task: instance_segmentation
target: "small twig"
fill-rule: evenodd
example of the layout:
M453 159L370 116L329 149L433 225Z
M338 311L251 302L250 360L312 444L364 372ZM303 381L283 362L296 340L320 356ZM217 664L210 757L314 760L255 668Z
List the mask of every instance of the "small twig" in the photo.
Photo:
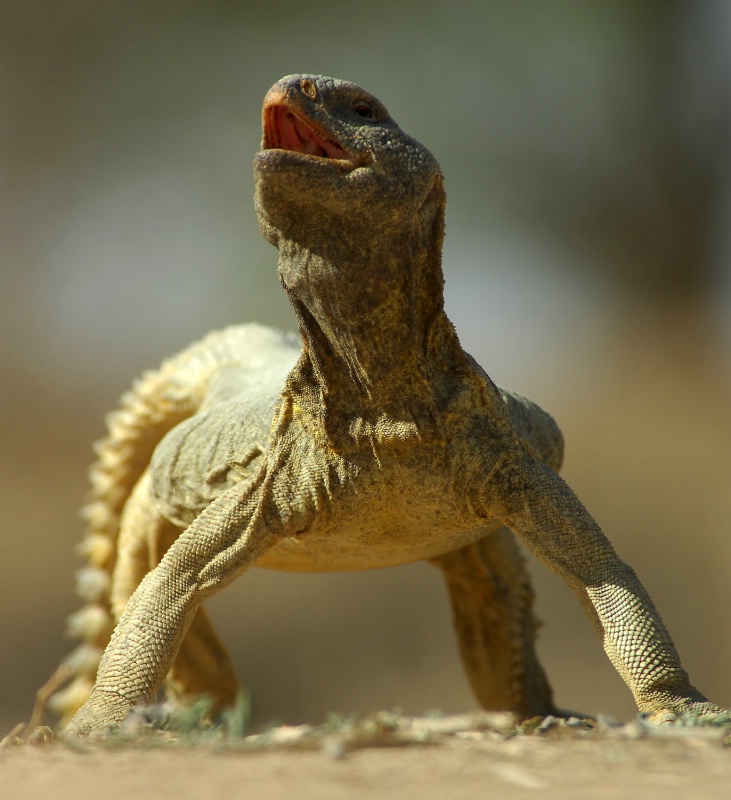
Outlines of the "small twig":
M69 678L72 674L72 668L66 663L61 663L45 684L39 688L36 694L36 699L30 721L26 727L22 739L27 742L33 732L40 724L45 712L49 699Z
M14 744L25 727L25 723L21 722L14 726L14 727L0 742L0 749L4 749Z

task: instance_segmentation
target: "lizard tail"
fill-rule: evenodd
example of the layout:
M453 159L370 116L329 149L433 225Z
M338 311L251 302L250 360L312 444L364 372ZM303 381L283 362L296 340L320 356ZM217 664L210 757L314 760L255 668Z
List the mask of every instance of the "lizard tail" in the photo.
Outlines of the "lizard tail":
M76 573L76 591L84 606L68 617L66 635L79 642L39 694L39 700L64 721L69 719L88 697L93 686L99 662L116 622L110 604L110 593L116 561L121 514L134 487L147 467L154 450L165 434L196 411L204 395L208 376L226 358L225 347L215 347L223 338L221 334L210 336L163 363L159 369L144 373L122 397L117 409L106 416L107 436L94 445L96 459L89 471L91 488L80 513L86 522L86 533L77 550L87 564Z

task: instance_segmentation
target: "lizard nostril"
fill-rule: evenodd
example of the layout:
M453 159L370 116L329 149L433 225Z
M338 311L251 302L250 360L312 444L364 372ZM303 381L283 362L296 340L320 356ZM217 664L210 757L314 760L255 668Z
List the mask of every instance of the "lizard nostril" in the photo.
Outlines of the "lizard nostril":
M317 99L317 89L315 84L312 80L306 79L302 79L300 82L300 87L303 93L307 97L312 100Z

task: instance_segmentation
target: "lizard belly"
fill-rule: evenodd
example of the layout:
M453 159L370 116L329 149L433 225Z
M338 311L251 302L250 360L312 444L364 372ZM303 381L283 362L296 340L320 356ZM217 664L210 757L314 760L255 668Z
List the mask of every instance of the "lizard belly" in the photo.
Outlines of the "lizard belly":
M255 566L281 571L298 572L332 572L366 570L398 565L431 558L453 551L482 538L500 527L500 522L495 522L486 527L475 527L458 531L432 530L421 530L418 537L405 537L403 529L374 532L365 526L357 531L333 531L329 533L311 533L285 538L259 559Z
M326 513L318 517L312 527L300 534L282 539L257 562L257 566L284 571L319 572L363 570L397 565L431 558L460 548L485 536L501 526L498 521L482 524L457 502L450 503L445 499L451 494L441 482L415 491L411 476L390 474L387 480L383 475L370 485L357 485L341 494L336 492Z

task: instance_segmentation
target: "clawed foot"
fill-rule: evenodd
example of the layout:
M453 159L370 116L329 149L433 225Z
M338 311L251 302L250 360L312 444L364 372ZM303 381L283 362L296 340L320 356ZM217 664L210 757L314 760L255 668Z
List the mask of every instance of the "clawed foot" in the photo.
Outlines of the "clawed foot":
M116 693L95 689L87 701L67 724L61 733L65 738L94 735L103 737L108 735L119 728L120 723L127 717L133 705L129 700Z
M711 710L701 711L694 711L684 712L679 714L671 711L657 712L644 716L648 721L658 726L671 724L688 725L727 725L731 724L731 712L725 710L719 707L711 705Z
M677 724L714 724L731 722L731 712L715 705L696 693L696 697L681 696L672 698L662 697L663 703L645 704L640 710L648 721L656 725Z

